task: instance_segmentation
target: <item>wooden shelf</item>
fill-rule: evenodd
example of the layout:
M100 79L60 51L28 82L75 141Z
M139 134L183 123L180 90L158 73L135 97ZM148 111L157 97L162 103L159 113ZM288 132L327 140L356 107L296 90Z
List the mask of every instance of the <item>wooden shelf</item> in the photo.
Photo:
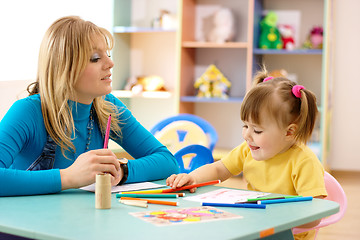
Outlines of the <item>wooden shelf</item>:
M231 42L221 43L207 42L189 41L185 41L182 43L182 47L187 48L246 48L248 47L248 43L244 42Z
M113 32L116 33L138 33L161 32L176 32L176 29L166 29L160 28L142 27L122 26L116 26L113 28Z
M257 48L253 50L254 55L255 54L262 55L272 55L270 54L277 55L320 55L323 53L322 49L296 49L292 50L278 49L261 49Z
M207 102L228 103L232 102L233 103L241 103L243 100L243 98L231 97L227 98L229 99L213 98L205 98L193 96L184 96L179 99L183 102Z
M142 92L138 94L131 92L133 91L123 90L115 90L111 92L115 97L120 98L145 98L164 99L169 98L173 95L171 92L165 91L148 91Z

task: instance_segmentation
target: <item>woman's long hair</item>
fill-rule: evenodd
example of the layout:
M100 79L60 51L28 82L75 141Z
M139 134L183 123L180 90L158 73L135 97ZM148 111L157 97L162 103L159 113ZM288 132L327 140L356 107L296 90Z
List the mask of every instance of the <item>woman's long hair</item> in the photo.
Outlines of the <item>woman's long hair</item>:
M112 49L114 40L110 32L103 28L97 26L91 22L83 20L76 16L70 16L61 18L54 22L47 31L40 46L38 65L37 81L28 86L28 91L30 95L39 93L41 100L41 108L46 130L52 138L61 148L63 155L65 150L76 150L73 144L71 135L75 130L74 122L71 110L69 104L69 99L76 99L74 87L81 74L90 60L93 49L94 38L99 36L104 39L108 50ZM120 114L115 106L111 103L104 100L104 96L93 99L93 106L101 131L105 133L108 116L112 113L112 118L111 129L114 134L121 138L121 131L118 117Z

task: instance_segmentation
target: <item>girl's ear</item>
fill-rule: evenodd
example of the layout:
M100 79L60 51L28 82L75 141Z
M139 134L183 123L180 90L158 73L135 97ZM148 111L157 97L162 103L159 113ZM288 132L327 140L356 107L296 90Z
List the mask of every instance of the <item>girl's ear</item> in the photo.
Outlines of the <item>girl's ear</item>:
M295 124L291 124L287 127L286 136L287 137L289 137L293 139L295 138L295 134L297 129L297 125Z

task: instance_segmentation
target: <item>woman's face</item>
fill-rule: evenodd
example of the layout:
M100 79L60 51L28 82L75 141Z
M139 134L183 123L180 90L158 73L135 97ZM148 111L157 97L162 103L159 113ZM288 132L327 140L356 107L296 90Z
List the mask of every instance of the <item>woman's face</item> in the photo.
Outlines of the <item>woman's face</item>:
M94 99L94 98L108 94L112 91L111 81L111 69L115 65L108 54L106 42L103 38L98 37L95 38L93 51L88 63L84 70L80 75L75 85L75 91L76 95L74 100L81 103L86 104L90 104Z

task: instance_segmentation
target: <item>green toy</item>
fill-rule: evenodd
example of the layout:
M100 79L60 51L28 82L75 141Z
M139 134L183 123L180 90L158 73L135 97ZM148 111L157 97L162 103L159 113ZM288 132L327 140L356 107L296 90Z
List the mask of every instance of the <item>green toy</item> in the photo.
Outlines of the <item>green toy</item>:
M263 49L282 49L283 45L280 33L277 27L277 22L278 18L275 12L271 11L268 12L268 13L260 23L261 31L259 42L259 47Z

